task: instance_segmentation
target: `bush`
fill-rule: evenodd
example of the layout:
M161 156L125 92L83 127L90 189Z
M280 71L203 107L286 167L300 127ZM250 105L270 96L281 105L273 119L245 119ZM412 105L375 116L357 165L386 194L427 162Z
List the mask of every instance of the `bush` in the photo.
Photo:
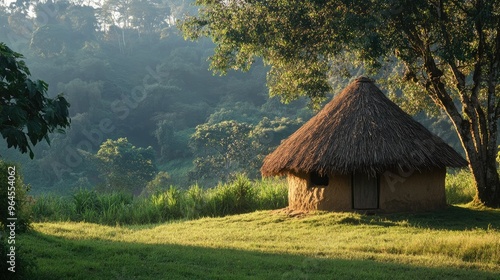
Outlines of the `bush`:
M171 177L168 173L164 171L160 171L155 175L154 179L148 182L145 188L141 191L141 196L150 196L160 191L163 191L168 186L167 184Z
M461 170L454 174L448 173L446 176L446 186L445 184L446 192L446 198L448 204L463 204L471 202L476 194L476 190L474 186L474 180L472 175L469 170Z
M114 193L98 195L98 204L100 207L100 211L96 221L95 222L104 224L113 225L117 223L123 223L127 224L129 218L121 214L124 213L128 214L130 207L133 203L133 195L122 192L118 192Z

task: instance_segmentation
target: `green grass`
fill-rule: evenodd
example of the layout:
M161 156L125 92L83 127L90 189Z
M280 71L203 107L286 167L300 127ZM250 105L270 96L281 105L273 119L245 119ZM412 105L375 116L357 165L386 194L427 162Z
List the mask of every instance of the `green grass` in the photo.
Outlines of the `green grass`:
M284 207L287 202L287 189L284 180L251 181L240 175L233 181L208 190L195 185L187 189L171 187L148 197L136 198L122 194L101 194L81 189L68 199L49 196L39 197L31 209L35 219L34 231L20 235L18 241L36 260L38 267L36 279L451 279L500 279L500 210L475 208L469 204L474 194L470 173L462 171L447 177L446 188L448 203L459 204L437 212L378 215L372 216L353 213L332 213L318 212L290 218L284 210L264 211L228 216L237 213L245 213L260 209L275 209Z
M469 170L462 169L454 173L447 173L446 178L446 186L445 184L447 203L450 204L462 204L471 202L476 194L476 190L474 186L474 180L472 175Z
M134 226L109 226L85 223L62 222L33 224L35 231L21 236L24 246L31 248L38 263L38 279L500 279L500 210L492 210L453 206L439 212L369 216L352 213L331 213L319 212L302 216L290 217L283 211L264 211L224 217L172 222L165 224Z
M238 175L233 181L208 189L203 189L196 184L187 189L182 189L171 186L144 197L136 197L122 193L99 193L95 191L86 189L79 189L70 197L65 198L47 195L36 198L30 206L30 211L34 220L39 222L54 221L82 221L110 225L121 224L125 225L159 223L176 219L193 219L201 217L212 217L251 212L257 210L274 209L286 207L288 202L287 195L288 189L285 181L276 178L253 181L242 175Z

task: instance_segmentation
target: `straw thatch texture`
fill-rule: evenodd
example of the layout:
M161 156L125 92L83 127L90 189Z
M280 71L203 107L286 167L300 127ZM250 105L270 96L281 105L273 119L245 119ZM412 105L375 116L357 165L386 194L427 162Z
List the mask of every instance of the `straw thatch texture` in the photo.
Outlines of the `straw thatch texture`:
M467 165L466 161L452 148L430 132L386 97L374 84L370 79L362 77L354 81L329 103L322 110L282 143L276 150L265 158L261 171L264 176L277 175L288 173L316 172L323 174L362 172L371 174L380 173L390 168L402 168L406 170L428 170L433 168L454 167L462 167Z

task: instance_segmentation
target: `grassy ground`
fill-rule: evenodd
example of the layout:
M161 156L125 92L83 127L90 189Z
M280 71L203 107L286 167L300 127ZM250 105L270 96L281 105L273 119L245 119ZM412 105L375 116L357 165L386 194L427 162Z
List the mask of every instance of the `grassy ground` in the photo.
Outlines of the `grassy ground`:
M189 221L179 221L158 225L113 227L95 224L62 222L33 224L35 231L21 236L24 247L31 248L38 264L37 279L500 279L500 210L489 210L453 206L444 210L430 213L369 216L350 213L316 213L303 216L290 217L283 211L264 211L218 218L207 218Z

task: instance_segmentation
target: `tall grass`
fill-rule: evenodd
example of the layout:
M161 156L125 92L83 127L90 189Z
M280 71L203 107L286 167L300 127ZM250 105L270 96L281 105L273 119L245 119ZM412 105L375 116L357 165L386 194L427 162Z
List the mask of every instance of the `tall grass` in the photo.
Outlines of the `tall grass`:
M231 182L222 184L210 189L204 189L196 184L191 186L187 189L181 189L174 186L146 197L136 197L123 193L112 193L102 194L93 190L79 189L70 197L63 198L52 195L44 195L37 198L31 205L32 218L36 221L83 221L108 225L125 224L141 224L158 223L178 219L194 219L202 217L216 217L251 212L256 210L277 209L286 207L288 202L288 191L286 181L279 179L264 179L255 181L249 180L245 175L239 175ZM446 174L446 187L447 203L452 204L463 204L472 201L475 191L471 174L463 170L453 174Z
M238 175L232 182L219 185L211 189L203 189L196 184L185 190L172 186L164 191L160 191L146 197L136 197L122 193L113 193L101 194L93 190L79 189L70 198L64 198L48 195L38 197L31 206L34 221L82 221L109 225L124 224L141 224L158 223L178 219L193 219L201 217L215 217L250 212L258 210L283 208L287 206L287 195L288 191L286 183L282 180L276 179L267 179L259 181L252 181L243 175Z
M469 170L461 170L455 173L448 173L446 176L446 186L445 184L447 203L450 204L463 204L471 202L475 196L476 192L474 185L474 180L472 175Z
M256 196L256 189L252 187L251 182L244 175L238 175L230 184L221 184L207 192L207 205L210 216L223 216L231 214L239 214L252 211L258 209L254 206L257 204L255 200Z

